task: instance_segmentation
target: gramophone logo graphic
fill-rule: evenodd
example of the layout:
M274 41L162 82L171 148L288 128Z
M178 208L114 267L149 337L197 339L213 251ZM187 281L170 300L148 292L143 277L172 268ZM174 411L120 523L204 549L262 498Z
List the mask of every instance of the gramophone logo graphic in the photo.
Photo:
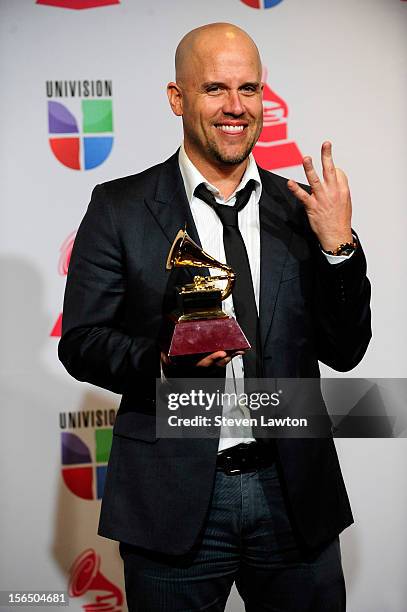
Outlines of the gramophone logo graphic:
M70 233L63 243L60 248L60 256L58 266L58 273L62 276L66 276L68 272L68 268L75 237L76 235L76 231ZM51 331L50 336L53 337L60 337L62 328L62 314L61 312L58 318Z
M83 596L91 591L97 593L93 602L83 605L82 608L85 612L122 612L123 607L123 594L121 589L111 582L101 573L100 569L101 557L92 549L87 549L77 557L70 570L70 578L68 588L68 594L71 598Z
M267 78L267 72L264 67L262 79L265 84L263 92L263 129L253 152L256 162L264 169L271 170L300 165L302 162L302 155L296 143L288 139L288 128L287 124L288 112L288 107L285 101L272 90L266 82Z
M78 10L85 9L94 8L111 5L118 4L120 0L37 0L37 4L52 6L62 8Z

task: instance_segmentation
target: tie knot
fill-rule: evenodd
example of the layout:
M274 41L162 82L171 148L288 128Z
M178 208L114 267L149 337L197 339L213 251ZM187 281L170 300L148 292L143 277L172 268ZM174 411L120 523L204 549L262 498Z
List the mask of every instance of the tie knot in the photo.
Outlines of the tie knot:
M249 201L251 194L254 189L255 185L255 181L252 179L250 179L244 188L240 190L236 193L236 201L234 207L239 211L243 209Z
M236 194L236 200L234 206L230 206L217 203L212 192L210 192L204 183L199 184L194 191L194 195L212 207L218 215L223 225L235 227L238 227L238 212L245 207L249 200L254 187L254 181L252 178L241 191L240 189Z

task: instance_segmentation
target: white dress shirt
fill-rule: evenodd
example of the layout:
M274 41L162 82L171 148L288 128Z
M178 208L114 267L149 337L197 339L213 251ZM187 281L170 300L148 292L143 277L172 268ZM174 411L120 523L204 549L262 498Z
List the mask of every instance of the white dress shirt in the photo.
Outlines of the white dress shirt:
M182 143L179 153L179 165L185 188L187 197L200 240L202 248L209 254L222 263L226 263L225 251L223 241L223 226L221 220L211 206L194 196L194 191L197 186L202 183L212 192L217 202L221 204L234 206L236 198L236 192L244 188L248 181L254 179L255 187L246 206L238 214L238 224L247 252L250 266L257 309L259 309L260 283L260 234L259 205L262 189L261 179L253 155L249 156L246 170L239 185L226 201L217 188L210 184L189 159ZM226 383L225 392L240 394L244 392L244 379L243 360L241 356L236 356L226 367ZM251 428L236 426L232 428L225 427L221 428L218 452L243 442L248 443L253 442ZM248 408L235 403L226 403L223 407L223 415L232 418L250 417L250 412ZM223 303L223 309L227 314L234 316L233 298L229 296ZM329 262L333 264L339 263L348 257L344 256L333 256L325 254ZM220 274L215 269L210 273Z

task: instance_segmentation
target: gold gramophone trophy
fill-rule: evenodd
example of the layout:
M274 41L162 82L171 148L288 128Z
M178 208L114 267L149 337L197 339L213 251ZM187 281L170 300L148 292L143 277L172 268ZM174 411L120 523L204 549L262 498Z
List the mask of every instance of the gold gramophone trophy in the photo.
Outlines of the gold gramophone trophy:
M207 253L189 237L185 230L180 230L175 238L167 258L166 269L170 270L180 267L189 267L208 268L219 270L224 273L216 276L194 276L192 283L176 288L177 294L177 310L169 315L172 329L169 338L167 352L169 357L174 358L202 354L209 354L219 350L230 352L249 349L250 345L236 320L225 313L222 309L222 300L226 299L232 292L236 276L233 270L230 266L221 263ZM226 287L222 290L216 285L216 281L226 281Z

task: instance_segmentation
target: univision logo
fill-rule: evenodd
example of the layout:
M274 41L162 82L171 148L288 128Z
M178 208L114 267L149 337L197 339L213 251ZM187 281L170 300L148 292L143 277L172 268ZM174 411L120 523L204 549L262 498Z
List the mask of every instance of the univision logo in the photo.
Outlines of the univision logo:
M48 100L48 121L49 143L54 156L66 167L76 170L88 170L98 167L109 157L113 144L112 82L99 80L93 81L85 80L83 81L46 81L46 93ZM64 103L60 102L60 98L64 98Z
M61 474L66 487L76 496L82 499L90 500L101 499L103 495L108 461L112 442L112 427L93 428L92 423L104 423L112 420L111 412L115 415L114 411L109 411L107 417L101 409L100 411L94 411L90 414L84 413L81 418L87 417L89 429L88 431L81 429L80 433L61 432Z
M240 0L245 4L253 8L260 9L266 9L271 8L282 2L282 0Z

